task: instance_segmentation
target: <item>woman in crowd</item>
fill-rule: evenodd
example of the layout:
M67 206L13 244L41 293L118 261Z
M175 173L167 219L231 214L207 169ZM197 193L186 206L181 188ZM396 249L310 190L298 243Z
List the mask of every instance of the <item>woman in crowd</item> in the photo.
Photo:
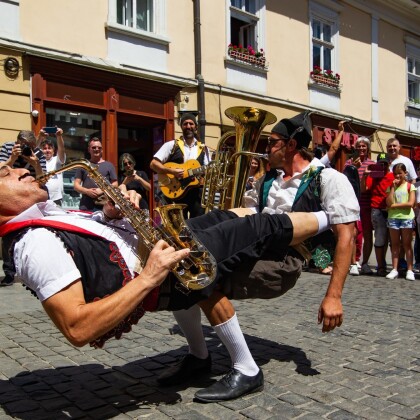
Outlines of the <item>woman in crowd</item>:
M356 240L356 248L355 253L350 270L350 274L355 275L359 274L357 262L362 255L362 261L360 274L365 275L370 275L374 273L369 266L368 261L372 251L373 245L373 228L371 216L371 190L366 191L361 193L359 198L360 210L360 221L357 226L358 234ZM353 165L357 167L360 180L361 181L364 173L368 166L376 163L369 158L370 152L370 140L366 137L361 136L357 140L354 146L355 154L345 162L345 166Z
M247 191L251 189L252 189L254 183L265 174L266 170L265 166L266 162L261 158L253 157L251 161L250 166L246 188Z
M134 190L141 195L141 199L140 206L141 209L149 209L149 192L151 188L149 179L147 175L144 171L139 170L135 170L136 162L132 155L128 153L125 153L120 156L119 161L119 167L120 171L119 176L119 185L124 184L128 190Z
M407 267L406 280L415 280L413 269L413 259L412 238L414 222L414 213L413 208L416 198L416 187L406 181L407 172L406 167L403 163L398 163L393 168L394 180L388 191L386 202L388 209L388 219L387 221L391 240L392 262L393 270L385 277L389 279L394 279L398 277L398 263L401 243L404 249L407 261Z

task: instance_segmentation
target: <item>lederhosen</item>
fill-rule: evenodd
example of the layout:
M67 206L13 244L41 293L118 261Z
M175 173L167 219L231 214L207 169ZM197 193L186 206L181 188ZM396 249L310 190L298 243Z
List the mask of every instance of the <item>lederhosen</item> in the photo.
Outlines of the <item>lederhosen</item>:
M58 222L53 222L40 219L33 219L25 222L7 225L7 233L3 238L13 262L13 253L14 245L28 230L43 227L53 232L63 243L65 247L72 257L81 275L84 297L86 302L92 302L103 298L119 290L133 279L124 259L115 243L77 227ZM137 306L135 310L114 328L90 343L91 347L101 348L107 340L114 337L120 339L123 333L131 332L131 326L137 323L146 311L154 311L157 306L159 288L156 288ZM35 291L30 291L36 296Z
M170 200L171 199L166 198L167 201L171 201L175 203L182 203L187 205L187 208L184 213L184 216L187 217L188 210L193 212L195 217L196 216L204 213L204 209L201 208L201 199L203 190L201 186L199 187L190 188L182 198ZM179 139L175 140L174 145L168 158L166 162L171 162L180 164L184 164L184 149L185 145L184 141L181 136ZM196 159L202 167L204 165L205 157L208 154L206 146L197 140L198 154Z
M313 256L318 263L328 264L332 257L335 245L333 231L326 231L304 242L306 253L302 253L302 246L299 250L289 247L281 256L268 254L255 263L248 272L238 271L224 286L224 292L231 298L237 299L256 298L274 298L282 295L293 288L302 271L302 265L308 255ZM292 211L309 212L322 210L320 198L320 174L323 166L314 171L310 170L304 175L293 204ZM265 206L272 183L279 176L274 168L266 174L260 190L259 205L260 213Z

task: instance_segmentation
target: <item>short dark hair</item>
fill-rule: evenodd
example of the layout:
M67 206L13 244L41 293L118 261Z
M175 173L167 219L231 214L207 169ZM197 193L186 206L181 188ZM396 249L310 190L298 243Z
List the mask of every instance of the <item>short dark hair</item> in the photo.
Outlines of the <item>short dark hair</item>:
M54 148L55 151L56 148L55 143L50 139L46 138L48 139L44 139L41 143L40 146L41 148L45 146L46 145L48 145Z
M90 146L92 142L100 142L102 145L102 140L97 137L91 137L93 138L89 139L87 146L89 147Z
M36 143L36 138L34 132L29 130L22 130L18 133L17 138L19 140L23 140Z

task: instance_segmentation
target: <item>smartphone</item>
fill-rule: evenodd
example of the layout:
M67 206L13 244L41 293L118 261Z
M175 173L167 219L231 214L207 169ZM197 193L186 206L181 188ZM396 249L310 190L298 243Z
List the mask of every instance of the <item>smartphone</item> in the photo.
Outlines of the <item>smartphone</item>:
M134 171L132 168L131 170L127 170L124 172L125 176L132 176L134 172Z
M357 159L358 157L359 159L360 154L358 149L355 149L353 152L352 156L351 157L351 158L353 161Z
M373 164L368 166L368 169L371 171L369 175L373 178L383 178L386 174L386 172L385 165L381 163L376 163L378 164Z
M57 130L57 127L43 127L42 130L46 133L50 135L52 134L56 134Z

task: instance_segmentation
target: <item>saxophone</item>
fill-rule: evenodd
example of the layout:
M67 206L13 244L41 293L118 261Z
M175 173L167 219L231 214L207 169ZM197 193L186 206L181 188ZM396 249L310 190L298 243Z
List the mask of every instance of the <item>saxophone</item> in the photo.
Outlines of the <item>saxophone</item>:
M80 167L85 169L98 186L119 209L123 215L130 223L138 235L140 240L150 252L159 240L164 240L176 249L190 248L190 253L188 257L180 262L176 267L171 270L180 282L177 286L182 292L187 293L191 290L199 290L211 284L215 279L217 267L217 262L204 245L199 242L185 222L182 211L185 205L181 204L170 204L155 209L161 217L162 226L153 226L148 211L135 209L118 188L111 185L87 159L78 159L58 169L36 177L36 181L41 184L45 184L53 175L75 168Z

